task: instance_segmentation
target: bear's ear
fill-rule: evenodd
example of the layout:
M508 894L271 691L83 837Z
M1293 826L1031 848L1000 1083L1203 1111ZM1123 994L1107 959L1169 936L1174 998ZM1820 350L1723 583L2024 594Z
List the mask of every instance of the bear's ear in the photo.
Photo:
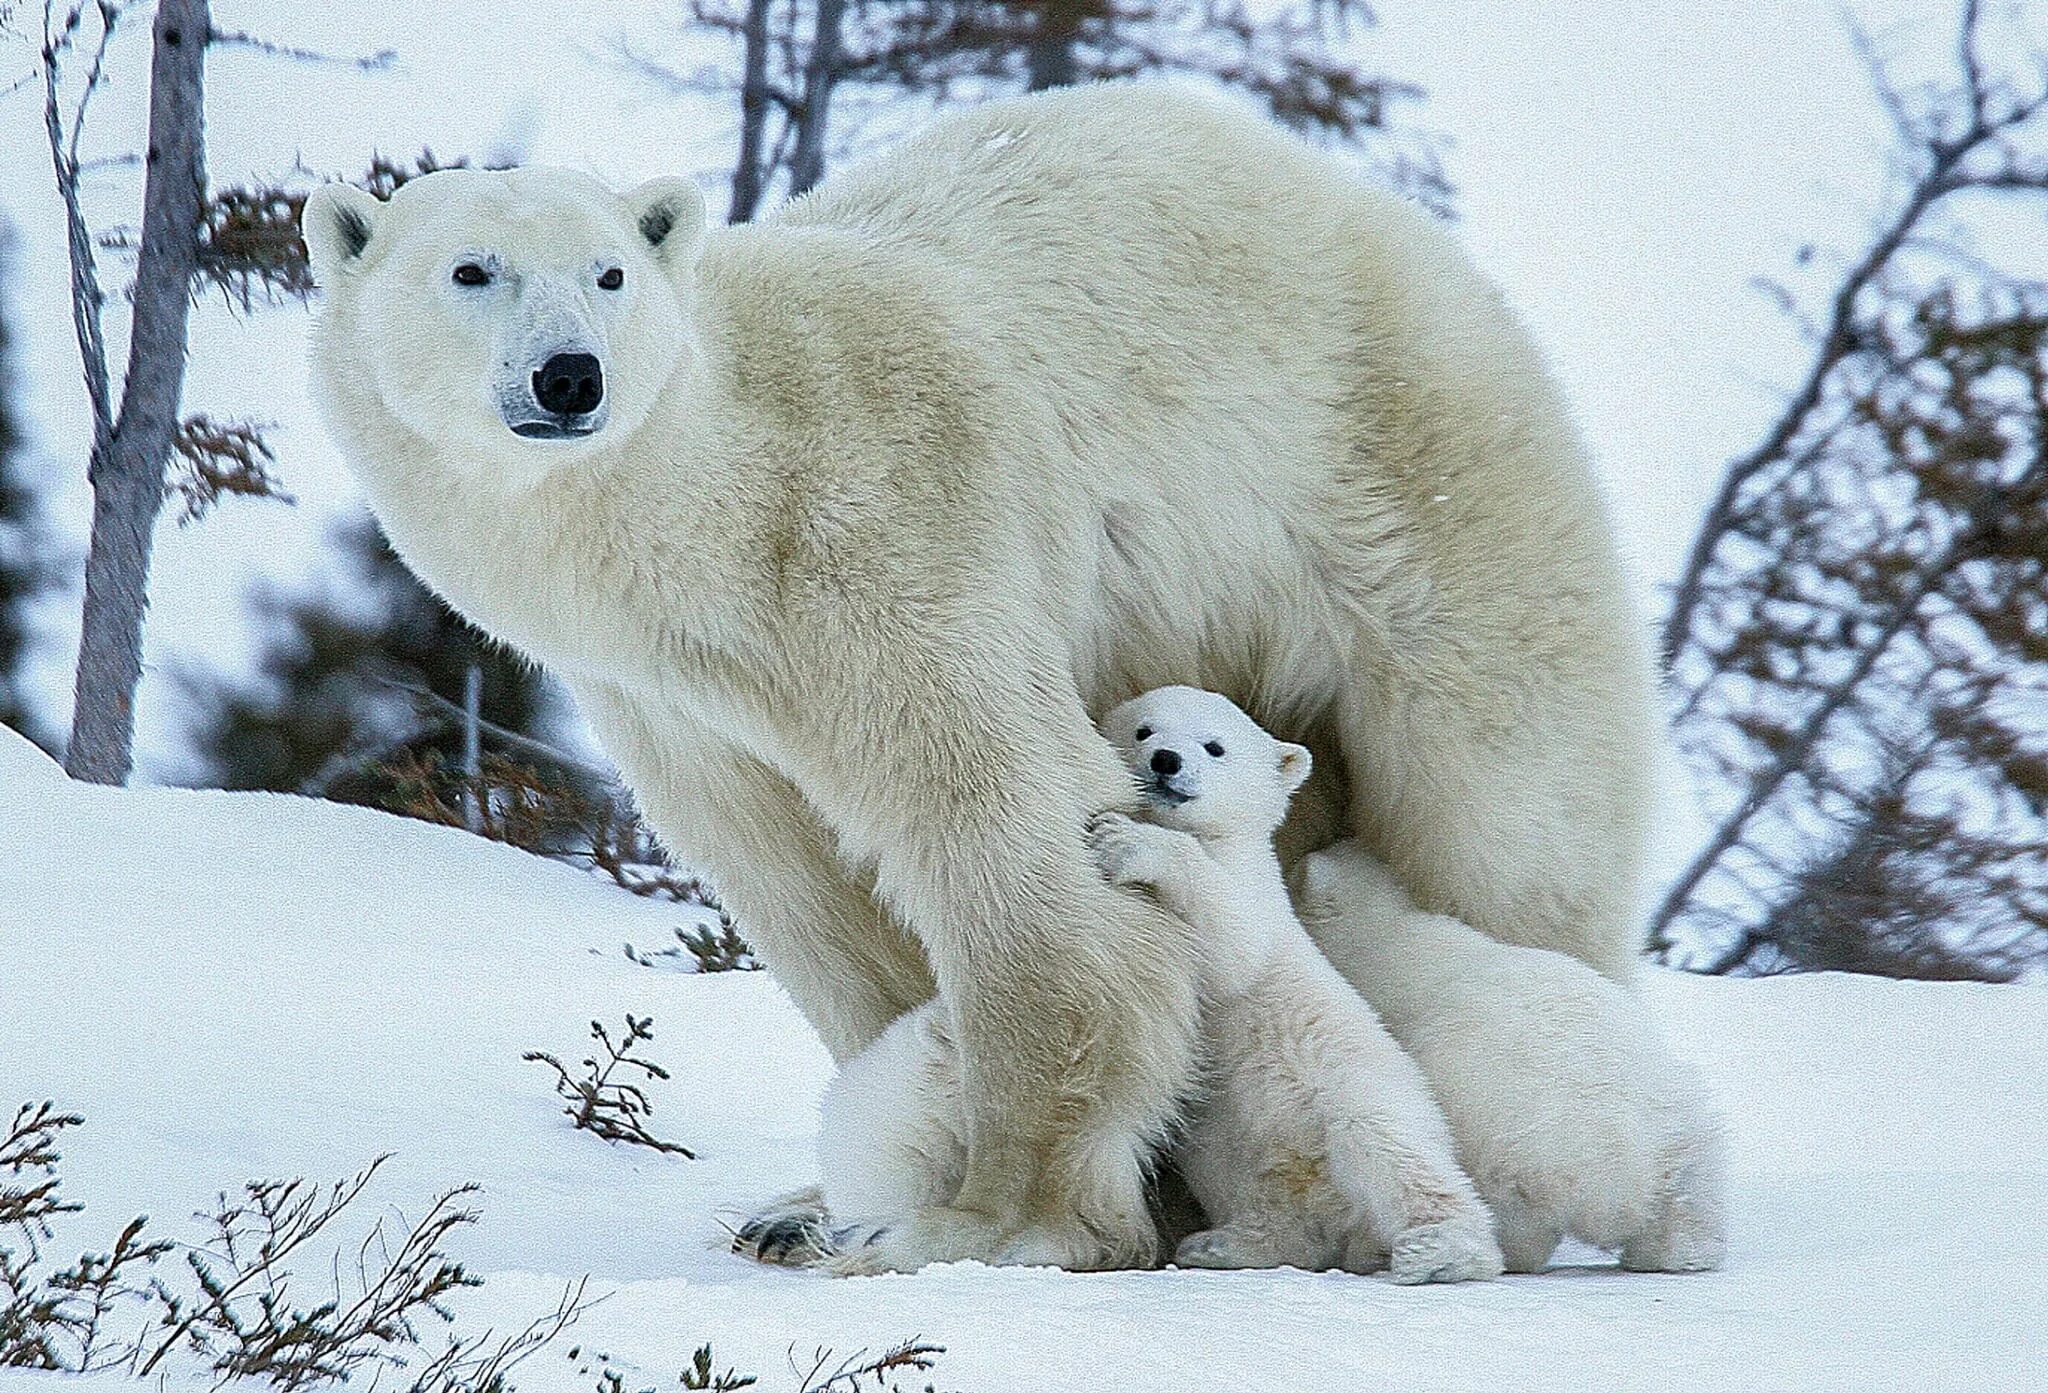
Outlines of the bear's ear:
M691 265L702 241L707 215L704 196L693 180L675 176L664 176L643 183L625 196L627 211L633 225L661 263L673 270Z
M338 182L321 186L308 195L299 221L316 282L324 286L331 284L349 267L360 260L369 244L385 205L372 195L352 185Z
M1301 745L1281 742L1278 747L1278 768L1284 787L1290 795L1299 789L1308 778L1312 769L1312 755L1309 749Z

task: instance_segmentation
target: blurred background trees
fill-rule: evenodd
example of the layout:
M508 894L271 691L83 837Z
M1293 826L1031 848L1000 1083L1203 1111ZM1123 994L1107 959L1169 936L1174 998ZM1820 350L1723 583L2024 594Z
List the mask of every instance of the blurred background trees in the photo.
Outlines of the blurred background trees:
M436 763L453 770L464 767L471 687L477 720L520 734L542 734L547 704L539 672L459 618L407 569L367 514L337 529L325 584L315 592L258 590L251 606L269 638L253 683L231 683L215 676L186 680L197 713L193 739L218 787L314 793L341 801L387 806L400 796L394 769Z
M623 65L667 91L707 94L737 103L736 157L730 176L729 221L748 221L772 193L801 194L823 177L829 159L886 141L942 106L1096 80L1153 76L1189 78L1252 97L1277 121L1312 138L1348 148L1366 159L1377 175L1442 215L1449 212L1453 190L1430 135L1397 120L1400 110L1424 100L1420 85L1367 70L1345 42L1378 22L1364 0L1314 0L1253 11L1238 0L684 0L666 34L621 36L614 49ZM669 52L680 45L688 53L706 32L728 40L727 61L695 65Z
M32 605L41 594L54 587L59 577L50 550L52 542L42 525L29 470L23 429L18 418L17 385L11 325L12 306L7 293L12 270L13 242L7 226L0 222L0 721L48 748L51 742L45 723L25 690L25 670L33 634Z
M1847 969L1904 976L2005 978L2048 956L2048 230L2048 47L2005 69L1991 64L1980 5L1963 4L1947 76L1911 84L1895 79L1877 43L1858 36L1898 144L1895 211L1847 265L1809 330L1816 347L1810 370L1761 444L1730 465L1679 577L1662 634L1682 742L1708 775L1717 804L1709 837L1665 896L1650 925L1652 949L1707 972Z

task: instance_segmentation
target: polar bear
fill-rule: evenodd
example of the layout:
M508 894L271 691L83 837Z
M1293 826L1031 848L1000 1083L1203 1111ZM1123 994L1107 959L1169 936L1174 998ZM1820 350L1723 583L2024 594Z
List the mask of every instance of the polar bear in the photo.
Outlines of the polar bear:
M1494 1214L1509 1271L1541 1271L1564 1234L1616 1251L1629 1269L1683 1272L1718 1268L1725 1252L1723 1127L1694 1073L1666 1049L1634 996L1577 961L1552 951L1501 944L1450 917L1421 912L1381 862L1354 841L1306 856L1298 871L1300 914L1337 969L1368 998L1425 1074L1457 1137L1459 1155Z
M1217 694L1176 686L1156 690L1111 711L1103 725L1140 782L1147 821L1105 812L1091 828L1091 846L1112 883L1150 887L1166 907L1196 930L1202 949L1203 1086L1174 1160L1213 1227L1182 1240L1175 1257L1183 1266L1386 1269L1399 1282L1454 1281L1495 1277L1503 1267L1490 1216L1458 1162L1448 1126L1421 1073L1357 993L1317 950L1294 915L1271 840L1312 763L1306 747L1276 740L1233 703Z
M622 194L570 170L439 171L384 200L335 184L309 197L301 222L323 299L311 347L314 400L399 552L451 605L564 680L668 847L712 878L780 983L840 1059L939 990L963 1056L971 1155L957 1193L891 1232L891 1261L1052 1259L1079 1268L1144 1263L1156 1247L1143 1178L1194 1063L1195 978L1186 930L1141 894L1104 883L1082 841L1089 816L1134 806L1128 777L1090 718L1169 681L1222 691L1318 760L1279 843L1289 859L1349 832L1366 837L1418 899L1508 941L1561 948L1618 977L1629 972L1652 702L1645 634L1628 606L1602 506L1554 385L1521 327L1445 228L1248 113L1162 87L1116 85L1051 92L956 113L751 225L710 230L694 184L664 177Z
M1091 825L1091 847L1112 883L1146 886L1197 933L1201 957L1203 1081L1173 1158L1212 1227L1185 1236L1173 1256L1182 1267L1382 1270L1401 1283L1486 1279L1503 1270L1490 1215L1456 1160L1452 1136L1421 1074L1350 985L1331 968L1294 917L1271 840L1313 762L1306 747L1277 741L1223 696L1175 685L1119 705L1103 722L1139 784L1148 822L1106 812ZM941 1201L957 1183L967 1154L956 1051L936 1001L904 1016L841 1069L823 1099L819 1137L824 1202L833 1224L806 1235L808 1245L846 1271L863 1271L867 1243L897 1216Z

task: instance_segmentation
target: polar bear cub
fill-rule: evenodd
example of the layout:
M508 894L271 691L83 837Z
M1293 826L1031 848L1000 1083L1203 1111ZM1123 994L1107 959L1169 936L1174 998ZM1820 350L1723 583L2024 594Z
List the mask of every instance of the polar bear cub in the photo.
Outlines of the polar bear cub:
M1623 1266L1636 1270L1695 1271L1719 1267L1725 1252L1723 1131L1692 1071L1668 1052L1633 996L1583 963L1556 952L1501 943L1453 918L1422 912L1378 859L1353 840L1306 857L1299 872L1300 914L1332 963L1364 994L1423 1071L1450 1122L1462 1161L1492 1211L1509 1271L1540 1271L1564 1234L1619 1252Z
M1503 1267L1487 1210L1455 1159L1454 1141L1420 1074L1356 992L1324 960L1293 915L1270 840L1311 763L1306 748L1277 741L1226 699L1190 688L1169 686L1122 705L1105 718L1103 731L1124 752L1156 824L1107 813L1090 827L1091 846L1112 881L1146 886L1194 929L1201 943L1204 1048L1211 1067L1175 1159L1213 1226L1181 1241L1175 1259L1184 1266L1385 1269L1396 1282L1490 1279ZM958 1054L937 1002L902 1015L873 1044L843 1064L823 1101L819 1139L825 1218L812 1211L776 1241L795 1262L825 1258L842 1271L863 1271L862 1246L902 1216L951 1200L966 1161Z
M1091 826L1092 847L1107 876L1119 884L1147 886L1197 933L1203 965L1199 991L1207 1072L1175 1159L1212 1226L1181 1241L1175 1259L1184 1266L1382 1269L1399 1282L1456 1281L1497 1276L1503 1265L1488 1212L1456 1161L1453 1139L1421 1073L1362 1000L1314 946L1292 911L1271 840L1311 765L1308 749L1276 740L1228 699L1189 687L1165 687L1124 704L1104 718L1103 731L1123 751L1148 806L1149 823L1106 813Z

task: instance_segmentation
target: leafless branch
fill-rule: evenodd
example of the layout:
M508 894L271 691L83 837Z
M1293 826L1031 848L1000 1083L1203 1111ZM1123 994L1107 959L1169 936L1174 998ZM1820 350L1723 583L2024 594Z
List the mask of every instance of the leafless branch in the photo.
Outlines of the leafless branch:
M397 60L396 49L383 49L371 54L352 56L337 55L263 39L244 31L225 31L214 29L209 39L213 46L245 49L264 56L320 66L339 66L367 72L388 70Z

